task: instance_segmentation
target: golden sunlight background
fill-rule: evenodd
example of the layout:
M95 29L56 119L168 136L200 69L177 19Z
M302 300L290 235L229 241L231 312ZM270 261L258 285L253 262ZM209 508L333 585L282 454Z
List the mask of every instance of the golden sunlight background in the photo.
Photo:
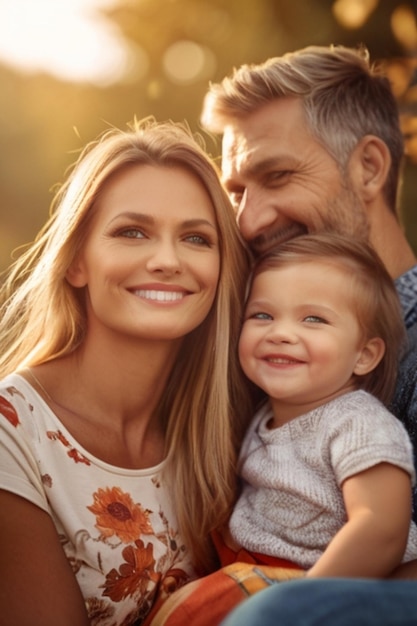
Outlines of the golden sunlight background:
M233 67L245 62L257 62L309 44L367 44L373 60L385 62L400 106L406 146L402 207L404 227L417 252L417 1L386 0L0 0L0 272L11 263L14 249L32 239L47 216L54 190L83 145L111 125L123 127L134 117L153 115L158 119L186 120L193 130L199 130L198 121L203 97L209 82L221 80ZM213 139L206 137L208 150L216 157L220 149Z

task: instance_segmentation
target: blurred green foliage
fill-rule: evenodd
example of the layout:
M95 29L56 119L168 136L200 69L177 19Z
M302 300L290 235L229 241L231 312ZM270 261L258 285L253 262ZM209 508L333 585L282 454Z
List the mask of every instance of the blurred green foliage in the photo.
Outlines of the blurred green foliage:
M146 51L149 61L148 71L139 79L101 88L83 83L77 84L58 80L47 74L20 73L0 64L0 271L10 265L12 250L32 239L47 217L54 189L64 178L66 169L74 162L82 146L110 126L125 127L130 120L152 115L161 120L187 121L193 130L198 130L201 105L209 80L218 81L241 63L257 62L311 44L367 44L373 60L385 59L391 66L391 79L402 81L397 90L401 107L408 116L407 134L410 146L416 143L417 95L417 40L413 43L413 26L416 31L416 3L390 0L370 1L374 5L362 26L349 28L335 18L333 0L121 0L108 16L123 30L126 37ZM164 68L164 56L171 45L182 40L195 42L211 53L211 70L192 81L180 83L171 79ZM417 252L417 157L411 148L406 160L401 208L406 231ZM405 42L396 37L392 24L393 12L401 6L407 10L410 38ZM212 138L206 137L208 151L214 156L218 155L219 147ZM349 2L354 10L355 0L344 0L345 9Z

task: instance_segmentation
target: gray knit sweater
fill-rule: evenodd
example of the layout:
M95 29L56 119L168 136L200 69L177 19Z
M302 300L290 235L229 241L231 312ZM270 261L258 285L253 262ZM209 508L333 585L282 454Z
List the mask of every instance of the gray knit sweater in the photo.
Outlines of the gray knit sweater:
M341 485L348 477L382 462L391 463L404 469L415 480L411 443L403 425L374 397L363 391L356 391L344 395L275 429L267 429L267 423L273 414L269 403L256 414L245 438L240 457L240 473L243 480L243 490L230 520L230 528L233 538L246 549L287 559L305 568L311 567L319 558L332 538L346 521ZM417 527L411 522L408 545L403 562L417 557Z

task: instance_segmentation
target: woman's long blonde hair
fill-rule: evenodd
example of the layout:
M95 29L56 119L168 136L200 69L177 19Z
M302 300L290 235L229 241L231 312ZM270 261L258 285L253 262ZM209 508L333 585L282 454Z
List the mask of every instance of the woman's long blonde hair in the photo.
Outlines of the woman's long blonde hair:
M215 300L206 319L185 338L158 408L166 427L166 471L181 532L202 572L213 568L214 561L209 532L226 521L235 496L235 466L237 446L250 411L247 389L240 372L237 356L237 346L249 259L237 228L235 216L215 166L185 126L168 122L159 124L150 118L132 124L128 131L111 129L83 150L68 178L54 198L49 219L35 241L10 268L0 292L0 340L1 344L0 377L22 368L39 364L70 353L83 341L86 329L86 314L83 300L66 279L66 272L82 247L100 193L111 175L132 164L148 164L160 166L180 166L193 173L205 187L212 201L218 226L221 268Z

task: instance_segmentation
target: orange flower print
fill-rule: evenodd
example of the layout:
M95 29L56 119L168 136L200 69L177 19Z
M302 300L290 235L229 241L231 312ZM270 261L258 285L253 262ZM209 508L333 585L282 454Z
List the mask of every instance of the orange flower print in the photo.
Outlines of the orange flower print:
M75 449L76 448L70 448L72 449L68 450L67 455L71 458L77 463L83 463L87 465L91 465L90 461L82 454Z
M41 477L42 482L45 486L50 487L52 487L53 482L51 476L48 474L43 474Z
M57 440L61 442L65 447L70 447L70 445L68 441L61 431L59 430L57 431L48 431L46 432L47 436L50 440Z
M46 431L47 438L53 441L58 441L62 444L67 448L68 448L67 455L71 458L77 463L83 463L87 465L91 465L90 461L83 455L70 445L69 441L67 439L60 430L56 431Z
M114 607L112 606L110 602L93 597L85 598L86 609L87 607L88 616L92 626L100 623L106 619L113 618L115 611Z
M19 423L19 419L16 411L12 404L8 400L2 396L0 396L0 412L13 426L17 427Z
M130 545L123 549L122 555L125 561L119 568L119 570L113 569L107 574L103 595L109 597L115 602L119 602L128 596L133 596L144 595L148 589L149 582L152 581L156 584L160 576L154 571L155 561L153 554L153 546L150 542L145 548L144 542L139 539L134 542L135 547Z
M142 534L153 534L153 529L149 519L149 511L143 509L140 504L135 504L129 494L123 493L121 489L117 487L101 489L93 494L94 504L87 507L96 517L96 527L104 537L110 537L115 535L124 543L128 543L134 541Z

